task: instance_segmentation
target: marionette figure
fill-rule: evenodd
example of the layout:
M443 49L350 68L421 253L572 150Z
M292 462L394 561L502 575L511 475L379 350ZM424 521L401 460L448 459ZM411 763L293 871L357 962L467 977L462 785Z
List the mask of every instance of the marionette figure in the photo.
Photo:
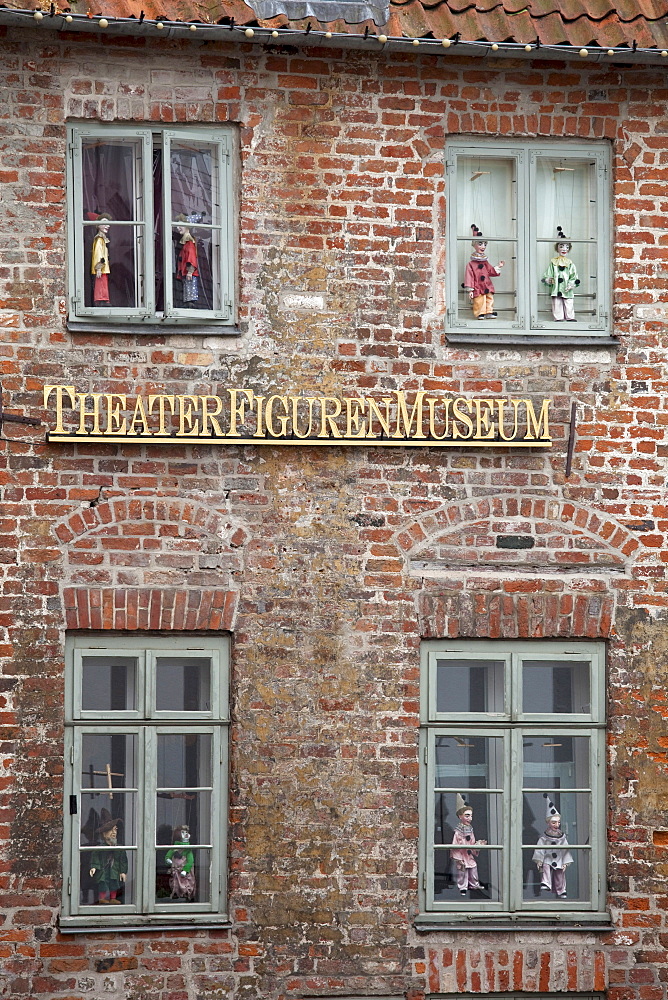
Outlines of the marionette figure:
M488 241L484 239L482 233L475 224L471 224L471 229L473 236L472 244L473 252L466 267L465 278L462 288L468 292L474 317L481 320L497 318L497 314L494 310L494 286L491 279L500 275L505 262L500 260L496 267L490 263L487 257L487 249Z
M472 824L473 810L464 800L460 793L456 795L456 815L460 821L453 834L453 845L454 849L450 851L450 856L454 869L454 873L460 893L464 896L469 889L478 889L482 888L478 877L477 858L479 851L474 849L475 845L486 845L486 840L476 840Z
M537 847L532 858L541 873L541 889L546 892L554 892L558 898L566 898L566 869L574 860L568 849L568 842L566 836L561 829L561 817L548 794L544 793L546 800L546 832L537 840Z
M181 300L184 307L194 307L199 299L199 281L198 258L196 241L190 232L189 226L197 219L181 214L176 217L176 221L180 223L177 227L177 231L180 236L176 265L176 277L181 283Z
M101 822L97 829L98 834L102 837L102 846L91 853L89 874L96 884L97 904L122 904L118 897L127 879L128 865L127 853L123 850L109 849L105 848L116 848L118 841L118 826L122 821L112 818L106 809L102 809L101 816Z
M165 860L170 867L169 883L171 892L171 898L183 899L187 901L193 901L196 893L196 880L194 870L194 853L189 849L190 837L189 826L185 824L175 829L173 842L175 846L166 853Z
M108 221L112 219L110 213L103 213L96 215L89 213L93 219L97 220L96 234L93 239L91 254L91 273L93 277L93 306L109 306L110 302L109 285L109 278L110 270L108 249L109 241L108 236L109 228Z
M574 290L580 283L575 265L568 255L572 248L572 243L564 234L559 225L557 232L559 237L555 247L557 255L551 259L546 270L543 275L542 282L550 287L552 315L555 321L576 321L574 309Z

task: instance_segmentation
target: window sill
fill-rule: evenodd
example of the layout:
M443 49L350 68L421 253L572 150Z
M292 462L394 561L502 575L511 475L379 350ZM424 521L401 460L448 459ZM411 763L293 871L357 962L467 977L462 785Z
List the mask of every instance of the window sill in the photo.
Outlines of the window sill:
M159 931L181 931L191 928L195 930L223 930L233 926L228 916L213 917L209 914L185 915L178 918L171 914L163 919L153 917L145 918L135 915L114 918L106 916L98 918L78 917L62 917L59 921L59 930L61 934L94 933L129 933Z
M574 349L585 347L601 347L618 346L618 339L608 334L595 335L574 333L569 336L558 334L548 334L544 335L508 333L501 331L491 334L472 332L446 333L447 344L457 345L492 346L503 348L507 346L556 347L570 347Z
M184 323L180 324L118 322L102 321L89 321L68 319L66 325L67 330L74 333L83 333L104 334L108 333L124 335L131 334L158 336L182 335L219 336L240 336L240 331L238 327L232 324L220 325L214 322L195 324Z
M525 914L496 918L492 915L479 913L465 916L450 914L420 914L414 920L414 927L418 933L427 933L439 931L476 931L495 932L548 930L554 932L566 932L602 933L609 932L613 927L610 915L606 913L576 914L542 914L534 919Z

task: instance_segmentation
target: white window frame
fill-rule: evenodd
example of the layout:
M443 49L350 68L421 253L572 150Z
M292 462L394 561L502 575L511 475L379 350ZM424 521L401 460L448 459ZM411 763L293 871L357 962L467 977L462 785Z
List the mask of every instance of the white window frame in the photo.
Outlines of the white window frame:
M581 923L606 922L610 919L605 909L606 810L605 802L605 644L585 641L455 640L424 640L421 650L420 821L420 913L415 923L463 923L470 925L492 919L510 922L542 920L547 923ZM523 777L522 766L522 737L534 735L589 736L589 787L591 791L591 842L587 847L591 854L589 900L523 899L522 832ZM435 850L448 848L434 844L435 747L438 736L502 737L504 760L500 827L503 833L504 873L500 900L470 899L443 902L434 898ZM530 714L521 712L521 659L560 659L590 662L591 710L588 714ZM504 662L503 711L450 714L436 711L436 662L450 656L457 659L488 659Z
M235 323L236 266L234 212L234 131L227 126L197 127L165 127L149 124L138 126L91 124L68 125L67 219L68 237L68 317L75 328L78 323L112 326L116 324L159 325L161 329L208 326L225 327ZM85 306L85 283L90 280L88 264L84 255L83 217L82 143L84 139L137 141L141 152L136 170L138 218L135 224L144 233L136 248L137 307ZM220 232L220 273L212 276L220 291L220 309L185 309L174 306L172 285L171 192L170 150L174 142L204 141L217 151L217 189L214 194L220 205L219 223L193 226ZM152 173L153 150L157 147L162 150L163 176L161 203L163 226L164 309L157 311L155 289L155 246L153 232L156 209ZM109 224L112 237L114 225L129 223L112 220Z
M136 636L101 636L77 634L66 637L65 708L64 857L61 927L67 929L175 924L227 924L227 837L229 689L229 638L204 636L147 636L142 644ZM79 891L81 824L81 741L85 733L137 735L137 814L136 880L134 902L112 908L81 904ZM157 785L157 736L182 733L212 735L212 776L211 795L211 831L213 840L211 846L209 902L157 901L155 897L155 808ZM211 708L205 711L164 712L156 709L155 658L180 653L189 658L201 658L210 663ZM98 712L82 708L82 663L85 656L130 656L136 660L136 706L133 710Z
M609 142L519 142L478 137L468 140L459 136L446 144L446 193L447 201L446 224L446 332L474 337L494 336L503 344L503 333L535 339L560 337L577 343L581 338L609 339L612 332L611 287L612 260L611 245L611 150ZM579 318L576 308L576 322L542 321L538 315L538 294L541 283L533 250L537 242L536 220L539 209L536 175L538 162L544 157L582 160L589 159L595 164L597 183L596 224L596 316L587 320ZM464 235L457 232L457 172L459 157L477 157L484 164L485 158L507 158L515 163L517 225L517 314L513 322L501 318L477 321L463 305L462 279L457 248ZM495 265L502 253L495 253L494 240L486 230L486 219L471 219L483 232L489 243L490 261ZM568 240L574 244L573 254L577 255L578 240ZM467 233L466 238L470 243L472 236ZM556 231L552 242L557 242Z

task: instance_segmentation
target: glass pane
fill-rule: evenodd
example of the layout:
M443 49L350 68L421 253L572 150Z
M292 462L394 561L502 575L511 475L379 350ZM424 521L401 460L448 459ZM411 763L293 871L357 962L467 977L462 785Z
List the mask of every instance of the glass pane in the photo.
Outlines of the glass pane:
M539 242L537 246L537 266L540 278L538 289L538 317L540 322L569 321L573 318L579 322L593 323L597 317L598 305L598 254L596 243L584 244L575 244L565 257L558 255L553 242ZM557 293L561 287L564 293L560 302ZM580 283L573 287L574 280Z
M160 711L171 711L175 712L194 711L202 712L211 710L211 660L202 658L158 657L156 663L156 709Z
M173 299L175 308L220 310L221 238L221 217L219 163L218 147L213 144L193 141L188 143L172 143L170 160L171 182L171 215L173 250Z
M89 220L105 212L118 221L143 221L143 203L141 187L141 166L142 144L139 138L101 140L97 138L83 138L82 143L82 175L84 220Z
M576 321L592 323L597 315L597 288L598 284L597 261L597 167L594 161L569 157L538 157L536 163L536 217L537 233L536 264L538 279L538 318L541 323ZM560 253L558 246L561 238L564 243Z
M108 793L93 793L87 792L80 795L81 822L80 843L82 847L112 847L116 844L126 846L137 846L137 793L118 792Z
M458 313L460 319L477 320L482 316L487 323L497 318L507 322L516 319L517 259L517 220L515 163L513 159L482 156L460 156L457 161L456 200Z
M481 789L503 788L503 739L499 737L485 737L469 736L453 737L439 736L435 742L436 755L435 780L436 788L450 788L452 791L434 791L434 844L439 845L453 845L451 850L435 850L435 890L437 900L500 899L502 855L500 851L484 846L503 844L503 797L501 793L488 793Z
M491 272L483 257L474 257L474 250L469 239L458 241L458 273L461 277L458 284L458 315L460 320L511 322L517 319L517 244L504 241L489 243L486 251L488 263L501 272L497 276ZM496 267L501 259L504 263L502 268ZM484 295L483 286L489 290Z
M191 850L187 844L177 844L169 849L158 849L156 853L156 880L155 899L156 903L190 903L210 903L211 893L211 854L209 850L197 849Z
M503 737L464 736L439 736L435 738L435 751L436 755L435 776L436 787L449 789L464 794L470 789L503 788Z
M590 788L590 774L589 765L590 743L589 736L577 737L545 734L525 737L523 742L524 752L524 768L523 781L525 789L537 789L544 791L575 788L586 789Z
M136 864L136 851L114 850L106 847L93 851L82 851L80 858L80 886L79 901L81 906L96 905L127 905L136 903L136 887L137 883Z
M216 228L197 226L192 223L192 216L177 217L172 228L173 256L173 307L181 309L218 310L222 309L221 294L221 230Z
M202 792L176 791L157 792L156 825L156 844L168 847L174 843L186 840L193 844L207 845L211 843L211 792L207 791Z
M499 901L501 897L503 856L502 850L478 847L469 858L467 853L465 862L460 859L461 849L453 856L453 850L434 850L434 900L438 902Z
M590 681L591 665L589 661L558 660L536 660L524 659L522 666L523 697L522 712L527 713L589 714L591 712Z
M595 237L597 226L597 195L596 162L586 158L537 156L536 161L536 198L539 211L535 214L538 240L556 242L559 228L569 240L586 241Z
M453 716L463 712L469 713L504 712L504 661L461 659L437 659L437 678L436 710L440 713L452 713Z
M569 844L587 846L591 844L591 792L572 792L551 790L547 792L525 792L523 798L523 846L528 846L539 843L542 837L550 843L562 835L566 837Z
M212 734L171 733L158 735L158 786L161 790L168 789L179 789L203 787L212 787Z
M82 661L82 710L87 711L130 711L136 709L137 660L131 657L105 656L83 656Z
M587 849L579 849L558 845L552 850L546 850L541 847L523 849L523 897L525 901L554 902L576 901L587 902L591 900L591 852Z
M86 307L136 309L143 301L141 263L143 255L143 227L114 223L102 218L99 222L85 222L83 233L84 249L84 280L82 284Z
M82 737L81 750L81 788L87 789L118 788L137 788L137 736L133 734L112 734L84 733Z

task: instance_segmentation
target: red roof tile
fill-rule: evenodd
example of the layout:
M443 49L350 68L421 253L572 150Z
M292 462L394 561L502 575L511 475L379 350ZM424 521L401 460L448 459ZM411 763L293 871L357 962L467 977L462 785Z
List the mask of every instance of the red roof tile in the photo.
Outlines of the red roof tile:
M612 48L637 46L648 49L668 49L668 0L615 0L614 7L611 0L390 0L390 20L382 30L386 35L413 38L452 38L457 34L465 41L532 43L539 39L542 44ZM286 15L259 21L251 6L243 0L220 0L214 5L208 0L89 0L91 13L120 18L138 17L142 9L147 20L218 23L227 23L233 18L236 25L259 25L263 27L291 27L304 30L310 21L313 28L356 35L363 33L366 27L377 35L381 30L371 21L350 25L340 19L324 24L311 17L291 21ZM26 9L21 2L4 9ZM44 6L43 0L34 0L34 7ZM69 0L59 0L61 9Z

